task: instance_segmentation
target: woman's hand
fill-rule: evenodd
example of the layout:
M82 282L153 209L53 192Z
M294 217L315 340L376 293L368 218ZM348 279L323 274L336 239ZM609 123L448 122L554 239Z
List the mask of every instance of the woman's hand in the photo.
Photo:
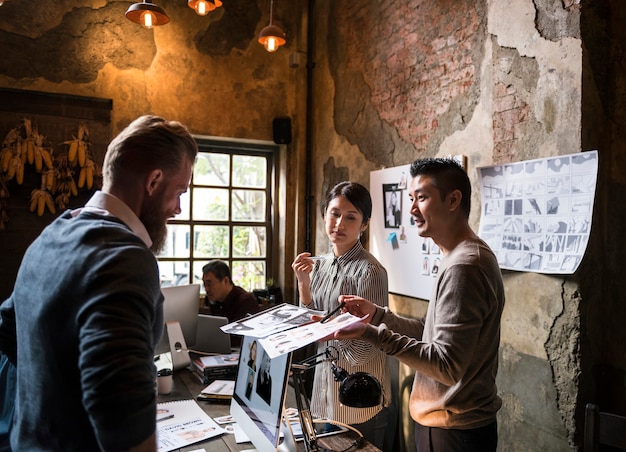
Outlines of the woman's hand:
M312 272L314 265L314 261L310 259L311 253L307 252L298 254L291 265L291 266L299 282L310 282L310 273Z
M314 267L314 260L310 258L312 253L306 252L298 254L291 265L298 282L298 289L300 296L300 301L304 306L308 306L312 304L312 298L310 290L310 286L311 282L310 275Z
M369 323L376 312L376 305L367 299L353 295L342 295L338 298L340 303L344 302L343 312L348 312L353 315L361 318L367 316L363 321L365 323Z

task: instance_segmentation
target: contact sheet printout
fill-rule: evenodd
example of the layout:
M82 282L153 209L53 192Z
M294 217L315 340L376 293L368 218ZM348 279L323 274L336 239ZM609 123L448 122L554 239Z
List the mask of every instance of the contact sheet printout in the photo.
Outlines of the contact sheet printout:
M584 255L589 238L597 178L598 160L597 150L481 168L477 168L481 194L481 215L479 235L492 248L502 269L506 269L551 274L569 274L576 271Z

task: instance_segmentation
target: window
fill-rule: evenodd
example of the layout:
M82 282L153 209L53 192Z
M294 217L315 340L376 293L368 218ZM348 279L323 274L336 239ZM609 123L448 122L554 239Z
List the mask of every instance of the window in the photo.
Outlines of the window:
M196 283L202 284L202 266L212 259L219 259L228 263L231 271L233 282L249 291L266 287L268 272L272 267L272 193L274 174L274 162L278 147L270 144L227 141L197 137L199 152L188 192L181 197L181 214L168 222L168 233L165 247L158 256L160 272L163 286Z

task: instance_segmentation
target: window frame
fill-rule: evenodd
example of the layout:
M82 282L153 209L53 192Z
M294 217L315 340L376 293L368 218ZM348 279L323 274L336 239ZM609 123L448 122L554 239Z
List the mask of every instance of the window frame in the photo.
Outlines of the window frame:
M173 281L171 285L194 284L199 283L203 293L202 281L195 278L193 265L199 262L205 263L213 259L225 260L232 272L233 262L265 262L265 274L263 287L242 287L249 291L258 288L265 288L265 284L273 273L274 266L277 260L274 251L276 229L275 212L275 204L277 200L276 176L280 151L280 145L271 142L263 141L193 135L198 147L199 153L221 153L229 156L230 162L229 184L225 186L215 186L203 184L196 185L192 177L188 191L189 195L190 219L173 218L168 221L168 225L180 225L189 226L188 249L188 256L184 257L156 256L159 263L174 263L178 262L187 263L189 267L188 278L178 281ZM193 220L194 188L213 188L228 189L229 194L228 199L232 201L232 191L240 189L263 191L265 195L265 209L266 215L264 221L233 221L233 209L229 206L228 220ZM233 167L232 162L235 155L263 156L267 159L266 176L266 188L257 189L250 187L243 187L233 184ZM196 226L216 226L228 226L229 238L227 257L196 257L194 246L196 238ZM233 228L238 226L249 227L261 226L266 229L265 244L266 248L264 257L233 257ZM242 285L242 283L234 280L235 285Z

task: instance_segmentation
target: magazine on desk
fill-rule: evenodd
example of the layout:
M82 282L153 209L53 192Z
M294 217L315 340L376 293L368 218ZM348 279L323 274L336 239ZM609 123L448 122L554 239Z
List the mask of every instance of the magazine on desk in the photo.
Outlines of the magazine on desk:
M157 443L159 452L166 452L170 451L223 434L226 431L221 427L209 416L203 411L196 401L192 400L183 400L179 401L167 402L157 404Z
M231 401L234 391L235 381L231 380L218 380L220 379L214 381L202 390L200 394L197 397L198 400L205 401Z
M208 356L197 355L192 353L195 362L204 369L206 368L229 367L238 365L239 357L239 353L223 354L214 355Z
M201 380L203 384L207 384L217 379L222 379L226 380L230 379L234 380L236 376L239 358L239 354L235 353L223 355L206 356L202 356L191 353L192 359L192 369L194 369L196 374Z

